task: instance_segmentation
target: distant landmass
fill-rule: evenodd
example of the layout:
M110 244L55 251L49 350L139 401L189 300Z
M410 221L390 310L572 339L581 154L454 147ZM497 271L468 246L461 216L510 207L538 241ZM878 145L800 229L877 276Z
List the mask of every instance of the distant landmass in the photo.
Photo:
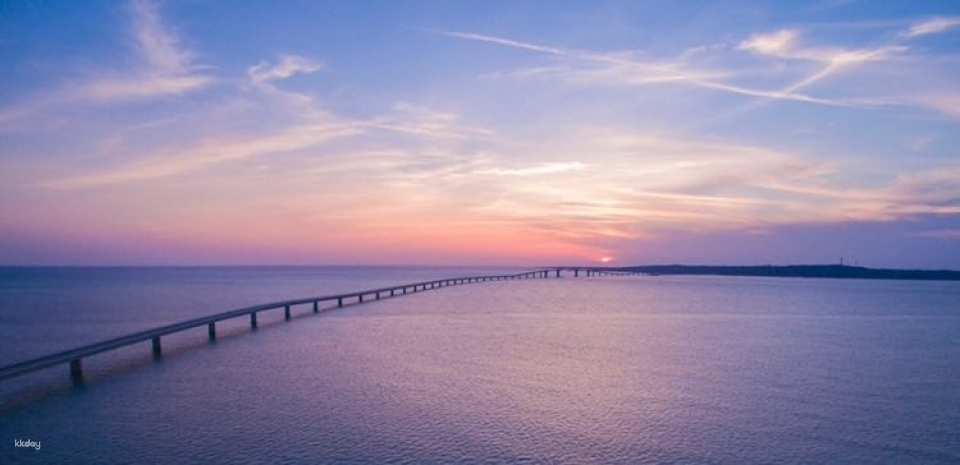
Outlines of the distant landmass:
M648 265L615 268L618 270L644 273L651 275L703 275L736 276L793 277L816 278L880 279L901 280L960 280L960 271L950 270L893 269L870 268L855 266L837 265L739 266L662 265Z

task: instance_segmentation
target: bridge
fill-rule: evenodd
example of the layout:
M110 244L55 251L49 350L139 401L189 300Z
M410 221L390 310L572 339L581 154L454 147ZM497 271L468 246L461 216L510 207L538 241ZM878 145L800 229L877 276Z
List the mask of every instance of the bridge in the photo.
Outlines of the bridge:
M62 364L69 364L69 371L72 382L76 385L83 384L83 360L92 356L140 343L151 342L153 357L158 358L162 356L162 337L168 335L206 326L209 340L213 342L217 338L216 324L225 320L243 317L249 318L251 330L256 330L258 313L267 311L283 309L285 321L290 321L292 309L299 306L310 306L313 313L320 313L322 303L330 303L324 310L329 310L358 304L453 286L496 281L530 279L560 278L564 272L571 272L574 277L580 277L639 274L640 273L613 268L579 267L556 267L512 274L471 276L467 277L447 278L333 295L304 298L270 303L241 308L158 327L9 365L0 367L0 381L17 377Z

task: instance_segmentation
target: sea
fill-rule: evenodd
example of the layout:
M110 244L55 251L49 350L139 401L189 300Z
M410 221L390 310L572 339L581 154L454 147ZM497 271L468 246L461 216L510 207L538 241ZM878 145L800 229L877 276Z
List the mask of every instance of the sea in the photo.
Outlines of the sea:
M553 278L468 284L313 313L309 305L294 307L292 321L284 321L282 309L262 313L256 332L243 317L218 326L218 340L209 342L205 326L163 339L163 358L153 359L149 342L84 359L85 385L71 386L66 365L0 382L0 464L730 464L960 464L960 282L685 276L572 277ZM249 305L448 277L519 272L520 268L412 267L314 267L46 268L0 268L0 366L153 327Z

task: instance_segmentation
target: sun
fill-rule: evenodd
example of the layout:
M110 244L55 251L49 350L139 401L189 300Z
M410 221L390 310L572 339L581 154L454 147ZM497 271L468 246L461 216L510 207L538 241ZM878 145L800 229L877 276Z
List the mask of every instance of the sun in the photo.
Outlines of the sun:
M612 259L614 258L607 256L600 258L600 260L599 261L603 263L608 263L614 260Z

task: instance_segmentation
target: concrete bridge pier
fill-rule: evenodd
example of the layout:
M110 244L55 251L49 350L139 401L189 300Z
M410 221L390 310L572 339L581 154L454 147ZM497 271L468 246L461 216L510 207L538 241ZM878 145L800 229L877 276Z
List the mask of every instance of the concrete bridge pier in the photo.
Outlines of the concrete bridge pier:
M84 382L81 359L75 359L70 362L70 375L72 383L75 386L82 385Z

